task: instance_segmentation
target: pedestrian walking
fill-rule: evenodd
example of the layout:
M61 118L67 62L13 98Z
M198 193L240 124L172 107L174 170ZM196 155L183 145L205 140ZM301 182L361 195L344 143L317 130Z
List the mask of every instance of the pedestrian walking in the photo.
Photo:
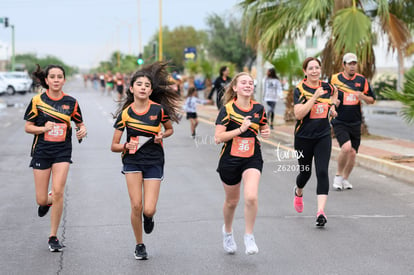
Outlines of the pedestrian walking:
M219 71L220 75L216 79L214 82L213 87L208 96L208 99L212 99L214 92L216 92L216 104L219 110L220 110L223 105L222 101L222 97L227 86L231 81L231 77L229 77L229 68L226 66L222 66Z
M241 181L243 181L244 188L245 214L245 232L244 237L245 253L249 255L255 254L259 251L254 238L253 231L258 208L258 189L263 163L260 143L257 137L259 133L264 138L268 138L270 134L270 130L267 121L264 107L251 99L254 93L254 79L247 73L243 72L236 75L226 90L223 97L223 103L225 106L221 108L216 121L215 139L217 143L224 143L220 154L220 158L217 171L223 184L225 195L225 199L223 208L224 224L222 228L223 240L223 247L226 252L233 255L237 249L232 227L235 211L240 198Z
M194 139L196 135L196 128L198 124L198 121L196 109L197 104L206 104L210 102L211 102L211 100L207 100L199 99L198 96L198 92L195 87L189 87L188 92L186 100L184 104L184 109L186 113L186 116L187 120L190 120L190 125L191 135Z
M50 251L54 252L61 251L64 247L57 238L57 234L63 210L64 192L66 182L70 163L72 163L71 157L72 149L72 130L71 121L74 121L77 128L76 137L80 141L86 136L87 132L77 100L63 92L62 88L65 82L65 72L62 66L56 65L49 65L43 71L38 64L37 69L33 75L40 83L47 90L34 96L27 108L24 117L26 121L25 126L26 133L33 134L34 138L32 146L31 155L32 159L30 165L33 169L36 197L36 201L38 205L38 216L42 217L46 215L52 205L51 220L49 241L48 242ZM51 189L49 193L49 186L50 178L52 178Z
M106 93L105 92L106 86L106 79L105 74L101 73L99 77L101 90L102 94Z
M274 120L274 114L277 101L280 98L282 98L282 89L281 84L274 68L270 68L267 72L267 76L264 81L264 101L266 102L267 106L267 116L270 127L270 130L274 128L273 124Z
M355 163L355 159L360 145L361 137L361 125L362 121L361 100L368 104L373 104L375 101L375 95L370 86L366 78L362 75L357 73L357 56L352 53L348 53L343 56L343 72L333 75L330 80L330 83L338 88L338 116L332 122L333 127L336 138L341 148L338 158L338 166L335 178L332 186L337 190L352 189L353 185L348 180Z
M329 189L329 179L328 170L331 152L332 142L330 132L330 117L336 117L335 105L332 102L336 102L337 92L333 86L326 82L320 81L321 69L321 63L317 58L309 57L304 60L302 68L306 78L298 84L294 91L294 113L297 120L295 131L294 147L297 153L298 159L298 174L294 191L294 208L299 213L303 212L303 189L311 177L312 165L314 159L317 181L317 186L316 190L317 198L317 203L316 226L324 226L327 221L325 210Z
M118 72L117 72L115 76L116 87L117 95L117 99L119 102L123 99L122 98L124 90L124 78L122 74Z
M150 234L154 227L154 216L159 195L161 182L164 176L164 160L163 139L173 135L173 129L171 120L178 121L177 117L179 97L171 88L168 80L167 63L156 62L142 68L133 74L123 104L116 114L115 128L111 148L112 152L122 152L123 171L125 175L131 206L131 222L136 242L134 257L140 260L147 259L148 255L143 241L142 226L143 219L145 233ZM126 142L121 145L120 140L126 128Z

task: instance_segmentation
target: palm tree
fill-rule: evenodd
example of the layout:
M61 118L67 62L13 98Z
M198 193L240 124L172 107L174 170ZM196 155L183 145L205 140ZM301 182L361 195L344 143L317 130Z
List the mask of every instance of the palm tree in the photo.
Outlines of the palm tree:
M403 92L399 92L395 90L389 89L389 88L382 92L382 95L391 99L399 101L404 105L401 112L402 115L408 123L414 122L414 66L405 75L406 82L402 91Z
M289 43L278 50L276 55L270 62L274 67L279 75L284 78L287 77L289 86L286 97L285 102L285 107L284 120L287 122L291 122L295 121L295 118L293 109L294 105L293 98L294 84L294 80L297 80L303 78L303 73L301 65L302 65L303 55L300 50L295 47L293 43Z
M325 47L321 52L322 70L325 78L342 70L342 57L345 52L355 52L359 60L359 71L370 80L375 72L375 57L373 49L377 28L388 37L389 49L397 51L401 67L404 53L411 45L411 35L409 29L413 25L414 19L412 15L414 5L412 0L297 0L244 0L239 4L244 10L243 19L247 41L253 46L260 45L264 52L265 58L271 60L282 43L287 40L293 40L304 34L310 26L314 35L317 30L328 37Z
M247 40L252 46L262 45L265 57L271 59L281 44L285 41L294 39L302 35L311 26L313 34L319 29L323 34L328 35L328 40L321 54L323 62L323 72L327 77L341 70L342 66L342 57L345 52L356 52L360 62L360 72L370 80L375 72L375 57L373 49L376 27L388 36L389 50L396 50L403 57L404 51L411 45L411 35L409 29L413 25L414 19L412 15L414 4L412 0L373 0L369 1L357 0L245 0L239 4L244 10L243 19Z

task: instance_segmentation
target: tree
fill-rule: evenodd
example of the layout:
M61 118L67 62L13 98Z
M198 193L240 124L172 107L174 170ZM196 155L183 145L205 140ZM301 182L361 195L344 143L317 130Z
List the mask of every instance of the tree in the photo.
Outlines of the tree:
M401 93L396 90L388 88L383 91L382 95L388 98L401 102L404 106L402 109L401 113L404 119L409 123L414 123L414 66L405 75L406 82Z
M400 65L403 59L402 54L410 46L411 40L410 27L414 21L412 14L413 8L412 0L375 0L370 1L356 0L244 0L240 4L244 10L243 20L249 43L254 46L260 45L266 58L272 59L276 51L285 40L293 40L300 36L311 26L313 35L318 30L329 38L321 54L322 64L322 70L324 78L342 70L342 55L347 52L355 52L359 60L359 71L370 80L375 72L375 55L373 49L374 39L376 31L371 22L378 22L378 27L389 39L389 49L396 50L399 55ZM364 122L361 129L367 129Z
M294 101L293 96L294 86L293 81L299 79L303 78L302 62L303 58L303 54L297 49L293 43L288 43L281 48L277 51L274 58L270 62L274 67L278 73L282 77L287 77L289 86L286 96L285 103L285 110L284 119L286 122L290 122L295 121L294 110Z
M247 63L250 70L253 63L256 59L256 52L251 46L247 45L242 35L241 22L234 18L226 19L229 17L221 17L215 13L207 17L207 24L209 27L208 31L209 38L209 42L207 45L207 49L210 56L220 60L229 62L234 64L237 66L237 70L242 71L243 68Z
M207 36L204 31L199 31L195 30L192 26L179 26L170 31L168 27L163 27L162 33L163 35L163 60L167 61L171 61L171 65L175 67L175 70L182 71L184 68L184 49L187 47L195 47L198 52L205 41ZM150 41L147 46L144 47L144 59L153 57L153 46L154 42L158 44L158 31Z
M345 52L356 52L359 59L360 72L370 79L375 72L375 57L373 49L374 35L377 27L388 36L390 49L396 50L399 54L409 47L411 40L409 29L414 21L412 14L414 4L409 0L375 0L370 1L354 0L266 0L246 0L240 3L244 10L243 18L245 23L248 40L251 45L259 44L265 49L264 53L266 57L271 59L278 47L287 39L294 39L303 34L309 26L315 34L317 29L328 36L328 40L322 52L321 57L323 65L322 70L325 75L329 76L341 70L342 66L342 57ZM371 21L378 22L378 26L373 26Z
M77 72L77 68L68 65L58 58L54 56L47 56L43 58L38 58L35 54L29 53L25 53L27 54L20 54L15 56L16 63L24 64L24 66L29 73L33 72L36 68L36 64L39 64L41 68L45 68L48 65L52 64L57 65L61 65L65 70L66 75L68 76L72 75Z

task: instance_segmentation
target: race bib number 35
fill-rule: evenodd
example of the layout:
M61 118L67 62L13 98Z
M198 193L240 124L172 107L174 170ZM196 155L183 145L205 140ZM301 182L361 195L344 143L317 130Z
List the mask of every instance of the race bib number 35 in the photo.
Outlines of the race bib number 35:
M234 137L232 143L232 145L230 155L234 156L239 157L247 158L253 156L254 152L255 142L255 138L253 137L247 137L249 138L243 137Z
M45 133L44 138L46 141L55 142L61 142L65 141L66 137L67 125L64 123L56 123L56 124L53 128L53 129Z

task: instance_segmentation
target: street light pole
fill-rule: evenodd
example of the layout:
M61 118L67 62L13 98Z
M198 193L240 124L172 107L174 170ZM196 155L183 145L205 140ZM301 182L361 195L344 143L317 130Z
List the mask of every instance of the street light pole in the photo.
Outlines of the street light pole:
M162 52L163 52L162 45L162 0L159 0L159 35L158 52L158 60L161 61L162 61L163 57Z
M12 51L11 66L11 70L14 71L15 71L15 30L14 25L11 25L12 33Z
M141 31L141 11L140 0L137 0L138 10L138 31L139 47L139 54L142 53L142 48Z

